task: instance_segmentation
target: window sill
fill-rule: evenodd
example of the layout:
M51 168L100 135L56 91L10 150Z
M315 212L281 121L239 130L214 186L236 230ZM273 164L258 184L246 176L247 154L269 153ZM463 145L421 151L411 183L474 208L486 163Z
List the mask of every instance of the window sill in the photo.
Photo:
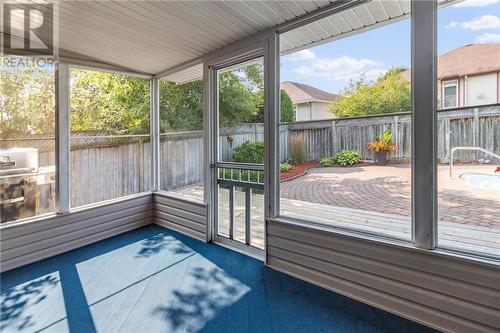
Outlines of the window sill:
M54 218L58 216L70 215L79 212L86 211L92 209L125 201L133 199L152 195L152 192L142 192L140 193L117 198L77 207L71 210L67 213L63 213L59 214L55 213L48 213L41 215L36 216L23 219L5 222L0 225L0 231L12 227L17 227L21 225L26 225L36 223Z
M203 206L207 206L207 204L202 200L204 199L197 199L194 197L189 196L181 194L176 192L172 192L160 190L154 192L154 195L158 195L163 197L170 198L177 200L185 201L185 202L189 203Z

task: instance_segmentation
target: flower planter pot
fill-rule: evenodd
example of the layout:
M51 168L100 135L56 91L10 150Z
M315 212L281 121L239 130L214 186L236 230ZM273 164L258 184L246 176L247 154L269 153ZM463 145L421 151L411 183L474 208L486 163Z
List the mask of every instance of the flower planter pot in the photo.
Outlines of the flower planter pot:
M387 164L387 152L376 152L375 157L375 164L379 165L384 166Z

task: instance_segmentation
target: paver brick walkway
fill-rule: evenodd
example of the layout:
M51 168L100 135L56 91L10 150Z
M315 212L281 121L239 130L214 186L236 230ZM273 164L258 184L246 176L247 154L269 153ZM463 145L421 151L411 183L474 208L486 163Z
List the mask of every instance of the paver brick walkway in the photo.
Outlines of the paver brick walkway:
M341 168L337 167L312 169L304 176L281 183L281 197L291 199L336 206L407 216L411 216L411 170L409 166L402 165L392 166L374 166ZM450 222L500 228L500 195L498 191L487 191L466 186L464 181L460 179L450 180L447 174L449 169L445 166L440 166L438 176L440 186L438 191L439 205L439 219ZM493 167L490 166L466 166L456 170L457 175L465 171L485 172Z

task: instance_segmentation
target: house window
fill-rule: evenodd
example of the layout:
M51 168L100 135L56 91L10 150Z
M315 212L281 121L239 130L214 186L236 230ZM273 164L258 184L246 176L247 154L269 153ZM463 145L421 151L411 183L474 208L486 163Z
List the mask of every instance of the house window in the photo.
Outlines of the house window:
M444 108L448 108L457 107L458 105L458 95L457 91L458 81L456 80L453 80L449 81L444 81L443 84L443 106Z

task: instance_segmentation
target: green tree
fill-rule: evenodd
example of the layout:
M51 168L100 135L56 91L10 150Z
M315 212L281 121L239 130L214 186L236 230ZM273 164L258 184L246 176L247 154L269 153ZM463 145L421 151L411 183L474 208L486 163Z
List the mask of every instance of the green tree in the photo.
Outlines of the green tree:
M368 82L363 75L358 81L352 81L341 95L334 101L330 107L330 112L339 117L348 117L372 115L402 112L407 112L411 110L411 91L410 84L404 80L401 74L405 69L403 68L391 68L388 72L381 76L372 84Z
M136 77L79 69L71 69L71 131L78 131L90 130L97 131L104 131L110 134L142 134L149 133L150 95L150 85L149 80Z
M281 90L280 99L280 121L283 122L293 122L295 119L295 113L293 103L290 97L285 90Z
M53 136L55 128L55 102L54 73L51 68L43 69L29 68L23 69L4 70L0 71L0 138L10 138L36 136Z
M162 80L160 82L160 128L161 132L165 132L182 130L191 131L203 129L203 84L201 80L191 82L180 85Z

